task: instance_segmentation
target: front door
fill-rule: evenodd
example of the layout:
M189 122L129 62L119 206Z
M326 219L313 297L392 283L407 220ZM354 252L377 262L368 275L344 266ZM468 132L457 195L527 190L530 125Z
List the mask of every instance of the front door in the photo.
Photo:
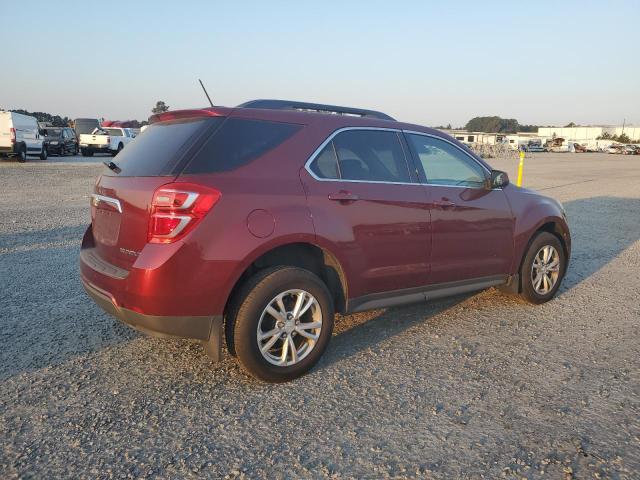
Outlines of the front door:
M346 273L349 287L348 298L360 297L364 295L422 286L428 281L431 234L428 204L424 189L409 172L408 164L398 131L383 129L348 129L338 133L329 140L301 175L318 240L331 245Z
M413 152L416 165L431 205L432 238L430 283L434 284L482 278L509 274L514 249L513 244L514 219L504 192L500 189L487 189L488 170L461 147L436 136L406 133L406 138Z

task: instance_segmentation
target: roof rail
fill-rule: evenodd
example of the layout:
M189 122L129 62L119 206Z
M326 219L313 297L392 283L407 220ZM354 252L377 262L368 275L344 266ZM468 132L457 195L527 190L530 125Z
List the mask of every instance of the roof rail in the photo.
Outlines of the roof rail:
M388 115L378 111L347 107L285 100L263 99L251 100L237 106L240 108L253 108L262 109L285 110L312 111L312 112L359 116L394 121L395 119Z

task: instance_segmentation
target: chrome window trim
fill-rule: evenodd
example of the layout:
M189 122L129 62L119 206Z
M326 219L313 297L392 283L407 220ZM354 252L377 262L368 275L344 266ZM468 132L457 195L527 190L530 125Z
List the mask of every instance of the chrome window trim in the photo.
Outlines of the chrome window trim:
M326 182L364 183L369 184L411 185L422 185L418 182L397 182L385 181L363 180L351 180L338 178L336 179L318 177L311 169L310 167L313 162L326 146L330 142L341 132L353 130L380 131L388 131L397 133L402 133L402 130L397 128L373 127L343 127L336 130L329 135L311 155L304 165L305 170L317 181ZM398 140L405 156L405 162L407 161L406 154L399 138ZM407 165L409 175L411 175L411 171L409 165ZM336 160L337 158L337 151L336 153Z
M323 178L319 177L312 171L310 167L313 162L326 146L330 142L340 133L345 131L354 130L392 131L401 134L405 133L410 134L415 134L434 138L449 143L468 157L491 176L491 171L484 165L467 152L451 141L437 135L411 130L405 130L397 128L375 127L343 127L336 130L329 135L314 151L306 162L304 167L311 177L317 181L324 182L336 182L355 183L378 184L403 185L414 185L431 186L468 189L473 188L479 188L466 185L452 185L436 184L425 182L421 182L419 178L417 182L397 182L364 180L352 180L337 178L338 179ZM493 188L490 190L502 190L502 188ZM400 144L404 151L404 145ZM412 152L408 152L409 153L412 158ZM335 154L337 160L337 151ZM407 153L405 152L405 158Z
M122 208L119 200L114 198L109 197L97 194L91 194L91 202L93 206L97 206L100 202L107 203L112 205L116 208L119 213L122 213Z

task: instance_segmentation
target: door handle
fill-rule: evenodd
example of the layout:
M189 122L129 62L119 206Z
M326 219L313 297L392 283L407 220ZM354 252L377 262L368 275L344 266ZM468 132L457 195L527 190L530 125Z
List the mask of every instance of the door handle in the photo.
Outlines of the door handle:
M433 203L434 206L440 207L445 209L455 207L456 205L455 203L445 198L444 198L440 200L434 200Z
M342 190L336 193L332 193L328 195L328 199L334 201L345 202L343 203L353 202L359 200L359 196L350 192Z

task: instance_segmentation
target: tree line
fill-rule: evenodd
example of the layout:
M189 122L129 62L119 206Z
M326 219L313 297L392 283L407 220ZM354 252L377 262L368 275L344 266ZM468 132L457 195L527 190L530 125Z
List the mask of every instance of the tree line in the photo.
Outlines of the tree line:
M47 123L55 127L62 127L73 126L73 119L66 116L55 115L45 112L32 112L22 109L10 109L10 111L24 115L35 117L39 122ZM129 120L122 122L124 126L125 122L127 128L139 128L148 124L148 121ZM164 101L158 101L154 107L151 110L153 114L165 112L169 110L169 106L166 105ZM0 110L4 110L1 107Z
M497 116L479 116L473 118L467 122L465 126L457 129L471 131L493 133L506 133L529 132L536 133L540 127L550 127L550 126L526 124L520 124L517 119L509 118L504 118ZM436 126L435 129L452 129L451 123L446 126ZM578 125L573 122L571 122L563 127L577 127Z

